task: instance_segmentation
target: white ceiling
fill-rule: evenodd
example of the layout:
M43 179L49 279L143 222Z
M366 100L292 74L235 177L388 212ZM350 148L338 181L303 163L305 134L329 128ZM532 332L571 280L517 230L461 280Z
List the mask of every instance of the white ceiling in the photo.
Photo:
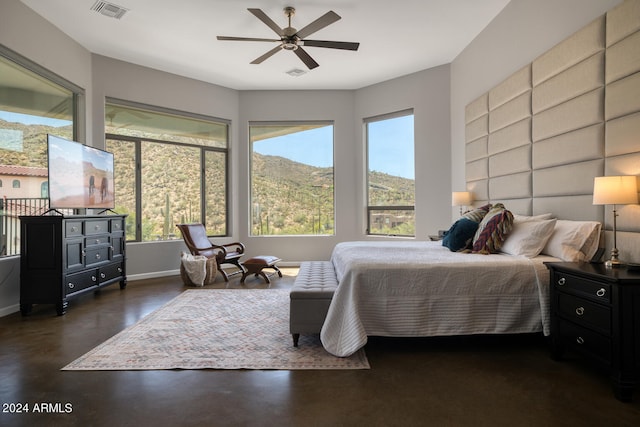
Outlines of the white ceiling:
M93 53L239 90L280 89L355 89L451 62L488 24L508 4L509 0L254 0L114 0L109 2L130 10L119 20L90 10L96 0L21 0L29 7ZM277 43L222 41L215 40L217 35L248 37L273 38L277 35L246 8L260 8L281 27L287 27L287 19L282 11L286 5L296 7L291 26L300 29L332 9L343 18L315 33L309 39L361 42L357 52L313 47L304 48L321 65L310 72L293 52L281 51L258 66L249 63L274 47ZM308 70L306 74L295 78L285 73L293 69Z

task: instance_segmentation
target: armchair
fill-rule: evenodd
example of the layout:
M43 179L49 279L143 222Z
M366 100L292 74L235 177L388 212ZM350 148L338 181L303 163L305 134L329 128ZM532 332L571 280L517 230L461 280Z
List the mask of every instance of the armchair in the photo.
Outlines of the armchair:
M200 255L209 258L216 258L218 272L219 270L226 282L231 275L242 274L246 271L240 263L240 259L243 255L245 251L245 247L242 243L238 242L220 245L216 245L211 242L207 236L206 230L203 224L196 223L190 224L178 224L176 225L182 234L185 243L192 255ZM225 272L221 266L223 264L231 264L237 267L238 271L230 273Z

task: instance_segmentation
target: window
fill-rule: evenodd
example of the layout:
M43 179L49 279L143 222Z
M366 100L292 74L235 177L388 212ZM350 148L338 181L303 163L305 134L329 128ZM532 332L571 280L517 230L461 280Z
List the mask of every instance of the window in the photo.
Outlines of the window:
M415 236L415 210L414 139L414 122L413 111L403 111L397 113L365 119L365 131L367 147L367 230L368 234L380 235Z
M82 101L84 93L82 89L0 45L0 181L6 183L0 192L2 203L0 210L0 256L19 254L19 215L38 215L48 210L48 195L42 195L41 185L48 180L46 135L51 134L76 141L76 129L79 124L75 118L80 116L78 106Z
M251 235L257 236L272 235L334 235L334 185L333 162L333 122L290 122L288 123L250 123L249 129L251 157L251 215Z
M106 144L107 151L114 153L114 168L116 212L127 215L127 239L139 241L164 240L178 238L177 223L200 222L204 224L209 236L224 236L228 234L227 188L228 122L204 116L113 100L108 100L105 108Z

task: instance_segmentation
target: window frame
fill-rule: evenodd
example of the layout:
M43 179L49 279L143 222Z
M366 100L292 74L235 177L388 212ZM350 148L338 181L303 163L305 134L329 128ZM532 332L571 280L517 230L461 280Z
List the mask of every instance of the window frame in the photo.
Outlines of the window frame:
M85 89L27 58L0 44L0 58L19 67L19 71L27 75L32 74L69 92L71 107L70 115L72 140L84 143L86 139L85 131L86 103ZM30 197L24 199L19 210L5 211L0 220L6 228L3 232L11 232L15 237L19 232L19 215L33 215L37 212L45 212L49 207L48 196L36 198ZM12 244L7 243L7 248L0 248L0 258L20 255L20 245L12 240ZM76 214L82 210L68 210ZM46 144L46 135L44 135L44 144ZM64 138L70 138L65 133ZM48 175L46 181L48 185ZM27 199L31 203L26 203Z
M247 125L248 153L249 164L248 177L249 188L248 201L248 235L255 238L260 238L303 237L332 237L336 235L336 206L335 187L336 183L335 178L335 120L272 120L268 121L249 121ZM332 132L331 146L332 154L331 158L332 180L333 184L331 194L333 210L333 227L331 233L323 234L318 233L306 234L254 234L254 228L255 224L253 223L254 213L253 195L254 191L253 186L253 154L254 152L251 131L251 126L289 126L294 127L303 125L332 126Z
M370 190L369 175L370 172L369 167L370 154L369 145L369 124L382 121L408 116L415 116L413 107L395 112L368 117L363 119L363 129L365 152L365 166L364 170L365 176L365 200L366 206L365 210L366 222L366 227L365 231L366 235L373 236L402 237L415 237L415 232L411 235L372 233L371 214L375 211L415 211L415 186L414 189L414 205L370 205L369 188ZM414 136L414 149L413 156L415 165L415 133ZM415 213L414 215L414 230L415 228ZM414 186L415 184L415 176L414 178Z
M231 139L231 120L162 107L149 105L125 100L107 97L104 104L108 104L139 109L162 114L169 114L174 116L211 122L226 126L227 134L226 147L217 147L151 138L109 133L105 132L105 145L107 140L116 140L132 142L134 146L135 164L135 213L136 217L134 226L135 234L134 240L127 235L127 242L148 242L152 240L142 240L142 203L143 199L142 188L142 146L143 142L171 145L181 147L195 148L199 150L200 154L199 174L200 178L200 220L206 227L206 191L207 185L205 173L206 159L206 152L215 152L222 153L225 157L224 161L225 167L225 206L224 210L225 220L225 234L208 234L208 237L227 237L231 236L230 194L230 152L229 147Z

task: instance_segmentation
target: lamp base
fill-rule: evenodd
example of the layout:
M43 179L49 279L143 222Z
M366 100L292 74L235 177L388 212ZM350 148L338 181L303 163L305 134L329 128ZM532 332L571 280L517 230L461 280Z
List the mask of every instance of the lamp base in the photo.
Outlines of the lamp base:
M624 267L626 264L623 262L619 260L612 260L614 259L605 261L605 268L611 269Z
M618 252L617 248L614 247L611 252L611 259L606 261L605 262L605 268L611 269L616 268L620 268L626 265L626 264L618 259Z

